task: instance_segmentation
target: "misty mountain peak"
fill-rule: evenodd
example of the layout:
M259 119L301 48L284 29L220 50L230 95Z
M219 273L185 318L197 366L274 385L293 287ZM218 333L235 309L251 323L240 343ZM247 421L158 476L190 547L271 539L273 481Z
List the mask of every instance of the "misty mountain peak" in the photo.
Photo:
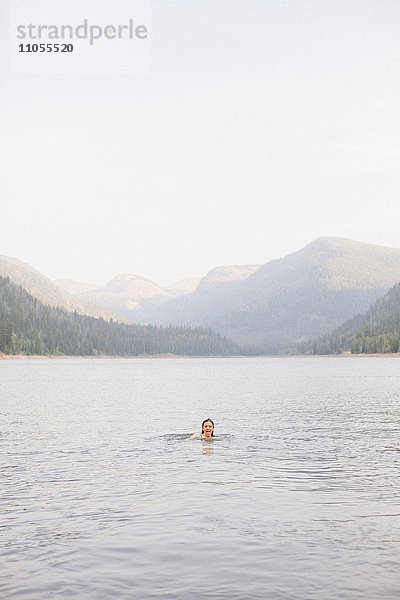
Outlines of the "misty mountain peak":
M103 307L90 304L64 290L34 268L20 260L7 256L0 256L0 277L9 277L12 282L23 287L30 294L41 302L50 306L63 308L68 311L72 312L76 311L80 314L103 318L108 321L111 317L115 320L126 320L111 313Z
M193 293L197 287L200 281L200 278L188 277L175 282L167 287L166 289L173 294L177 296Z
M260 267L260 265L236 265L234 266L220 266L213 269L207 273L200 283L201 288L222 283L225 283L243 280L255 273Z
M136 275L130 274L120 274L105 284L104 291L113 293L126 294L135 299L142 298L147 298L157 296L169 296L173 295L152 281Z

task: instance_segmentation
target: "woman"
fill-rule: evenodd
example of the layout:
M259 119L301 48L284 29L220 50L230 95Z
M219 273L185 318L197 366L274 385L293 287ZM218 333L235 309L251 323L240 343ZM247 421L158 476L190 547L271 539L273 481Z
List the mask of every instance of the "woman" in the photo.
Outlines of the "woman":
M199 438L204 439L211 439L214 435L214 423L211 419L207 418L202 423L202 433L195 433L191 435L189 439Z

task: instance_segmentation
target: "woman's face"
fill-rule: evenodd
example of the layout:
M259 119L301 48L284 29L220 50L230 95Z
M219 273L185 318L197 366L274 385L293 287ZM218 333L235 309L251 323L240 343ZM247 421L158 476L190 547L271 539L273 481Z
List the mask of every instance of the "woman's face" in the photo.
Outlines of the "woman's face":
M211 437L214 429L214 427L211 421L206 421L203 426L203 433L204 437Z

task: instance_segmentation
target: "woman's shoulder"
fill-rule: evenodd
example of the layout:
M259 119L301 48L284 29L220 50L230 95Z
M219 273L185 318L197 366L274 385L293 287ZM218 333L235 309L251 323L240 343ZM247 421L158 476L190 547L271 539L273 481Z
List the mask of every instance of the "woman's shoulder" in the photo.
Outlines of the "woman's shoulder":
M201 438L202 436L202 434L200 433L195 433L191 435L188 439Z

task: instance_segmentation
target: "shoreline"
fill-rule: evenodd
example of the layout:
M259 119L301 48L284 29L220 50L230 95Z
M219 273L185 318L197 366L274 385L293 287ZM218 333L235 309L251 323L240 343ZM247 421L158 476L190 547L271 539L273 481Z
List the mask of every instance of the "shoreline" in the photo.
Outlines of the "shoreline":
M220 355L212 355L208 356L196 355L179 355L169 354L147 355L102 355L98 356L80 355L25 355L21 354L15 355L9 355L0 353L0 360L27 360L46 359L50 360L59 359L65 360L78 359L100 360L103 359L186 359L196 359L201 358L205 359L226 358L295 358L354 358L389 357L393 358L400 357L400 353L365 353L353 354L349 352L335 355L331 354L319 355L304 354L288 355L280 354L258 355L232 355L228 356Z

